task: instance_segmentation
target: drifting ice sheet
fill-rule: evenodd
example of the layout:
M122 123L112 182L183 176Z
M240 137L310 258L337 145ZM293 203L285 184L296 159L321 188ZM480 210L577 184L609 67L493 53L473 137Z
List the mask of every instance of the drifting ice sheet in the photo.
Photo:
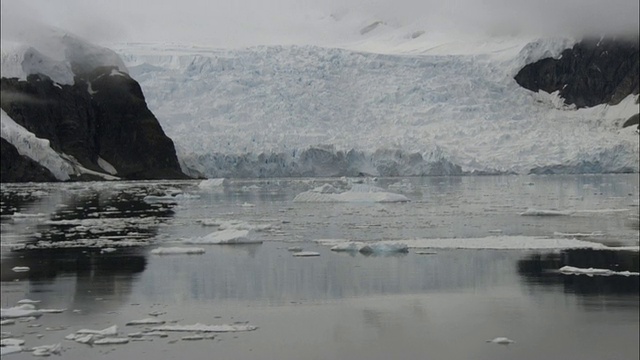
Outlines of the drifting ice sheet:
M552 238L525 236L491 236L482 238L448 238L426 239L403 240L400 242L405 244L410 248L454 249L490 249L513 250L552 249L588 249L611 250L619 250L638 251L638 247L626 247L622 248L610 247L603 244L575 239L559 238Z
M186 332L235 332L252 331L257 329L257 326L247 325L229 325L225 324L221 325L206 325L198 323L191 325L169 325L154 327L150 329L153 331L163 331Z
M569 266L565 266L561 268L560 267L559 272L566 275L576 275L599 276L610 276L614 275L627 276L639 276L640 274L637 272L623 271L619 272L607 269L589 268L580 268Z

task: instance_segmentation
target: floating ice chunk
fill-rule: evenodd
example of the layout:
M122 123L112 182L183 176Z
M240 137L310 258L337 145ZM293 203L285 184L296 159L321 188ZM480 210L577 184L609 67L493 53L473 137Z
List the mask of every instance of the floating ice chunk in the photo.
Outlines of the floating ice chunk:
M550 210L532 209L528 209L524 212L520 213L521 216L539 216L544 217L544 216L548 217L559 216L569 216L573 214L574 213L570 211Z
M165 255L186 254L201 254L205 253L205 248L187 247L166 247L164 248L158 248L151 250L151 254L158 255Z
M359 252L363 254L406 253L408 252L408 248L407 244L394 242L393 243L387 242L366 243L364 242L346 242L342 243L339 243L331 247L331 251L342 252Z
M152 336L164 338L169 336L168 335L166 332L156 331L147 331L142 333L145 336Z
M506 337L496 337L495 339L485 341L488 343L492 343L502 345L508 345L516 342Z
M104 338L98 339L94 341L93 342L94 345L106 345L125 344L127 343L131 340L128 338L120 338L110 337L106 337Z
M614 275L627 276L639 276L638 272L623 271L619 272L608 269L588 268L580 268L569 266L565 266L561 268L560 267L559 272L566 275L576 275L599 276L610 276Z
M295 257L315 257L320 256L320 253L311 251L300 251L298 252L294 252L293 255Z
M39 312L44 313L61 313L66 311L68 309L38 309Z
M230 325L226 324L220 325L206 325L199 323L191 325L165 325L151 328L152 331L184 332L237 332L252 331L257 329L257 327L252 325L244 324L238 324Z
M208 190L219 189L223 187L226 183L226 179L222 178L216 178L212 179L202 180L198 185L199 188L203 190Z
M75 341L79 343L86 344L92 344L94 340L94 338L98 335L90 334L70 334L65 337L65 339Z
M25 340L12 338L8 338L0 340L0 346L4 347L5 346L20 346L24 344L25 342Z
M37 356L49 356L52 354L60 354L62 347L60 343L56 343L58 344L47 345L43 345L35 347L29 350L33 351L32 352L32 355Z
M0 322L0 326L11 325L15 324L15 320L11 319L6 319L8 320L1 320Z
M0 309L0 318L3 319L28 318L26 317L38 317L43 314L39 311L35 309L32 304L24 304L19 306L8 308L4 308Z
M163 324L166 322L165 321L155 318L147 318L139 320L134 320L127 323L126 324L127 326L146 325L156 325Z
M255 238L249 230L226 229L224 230L214 232L202 237L186 240L185 243L192 244L216 244L221 245L244 244L257 244L262 243L262 240Z
M21 346L3 346L1 347L0 348L0 356L3 356L15 353L17 353L21 352L25 349Z
M17 266L12 268L12 271L17 272L26 272L30 271L30 268L26 266Z
M116 248L108 247L109 248L104 248L100 250L100 253L109 253L117 251L117 249Z
M200 335L192 335L190 336L186 336L181 338L181 340L189 341L202 340L204 339L204 337Z
M293 247L289 247L288 246L287 251L294 252L299 252L303 251L303 248L301 247L295 246L291 246Z
M35 214L23 213L16 212L11 216L14 218L38 218L47 217L48 215L49 214L43 213L33 213Z
M40 300L22 299L17 302L17 304L36 304L41 302Z
M103 336L113 336L117 335L117 327L118 326L114 325L113 326L100 330L82 329L77 331L76 334L87 334Z
M255 204L252 204L250 203L245 202L239 206L244 207L255 207Z
M399 194L384 191L383 189L368 185L360 184L354 184L350 190L340 193L335 192L334 188L326 184L321 187L298 194L293 201L296 202L361 202L369 203L388 202L406 202L410 201L406 196Z

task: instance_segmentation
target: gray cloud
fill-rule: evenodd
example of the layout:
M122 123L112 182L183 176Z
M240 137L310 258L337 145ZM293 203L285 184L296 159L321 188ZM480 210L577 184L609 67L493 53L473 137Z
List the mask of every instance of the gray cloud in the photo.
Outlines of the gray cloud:
M176 41L209 39L213 42L240 43L267 43L295 41L304 41L302 34L312 37L320 28L313 28L313 22L329 14L357 15L364 19L384 21L394 26L419 22L425 30L501 33L559 34L572 36L610 34L638 34L640 5L637 0L464 0L234 0L185 0L174 2L143 0L97 0L93 1L77 0L9 0L2 2L2 37L18 19L31 19L62 28L94 41Z

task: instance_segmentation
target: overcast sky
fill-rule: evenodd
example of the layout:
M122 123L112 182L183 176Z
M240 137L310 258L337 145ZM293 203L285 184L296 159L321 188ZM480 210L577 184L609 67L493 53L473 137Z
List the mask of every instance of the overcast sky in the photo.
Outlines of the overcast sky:
M403 0L190 0L171 1L137 0L1 0L2 37L7 38L15 28L28 23L38 22L59 27L94 41L105 42L144 41L181 41L209 39L214 43L227 39L247 44L287 42L304 33L311 37L322 29L318 24L329 25L328 18L339 23L343 19L356 19L363 22L379 19L394 25L403 25L419 22L425 30L544 33L578 36L585 33L638 33L640 8L638 0Z

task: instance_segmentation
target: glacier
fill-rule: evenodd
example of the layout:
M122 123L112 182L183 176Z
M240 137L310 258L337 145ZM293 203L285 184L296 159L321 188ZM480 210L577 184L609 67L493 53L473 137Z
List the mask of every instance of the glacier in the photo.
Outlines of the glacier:
M576 41L565 38L529 38L495 37L473 42L454 41L424 35L384 47L375 42L363 42L340 48L310 45L258 46L240 49L219 49L202 45L160 43L112 44L111 48L121 56L132 77L140 82L149 105L167 134L174 140L183 171L211 178L311 176L419 176L429 175L634 172L638 171L638 137L632 128L621 129L622 122L638 111L637 96L630 96L618 105L578 109L564 104L557 94L535 93L519 87L512 77L525 65L545 57L558 57L563 49L571 47Z
M557 93L532 92L519 86L512 77L525 65L547 57L557 57L578 40L562 37L545 38L509 36L460 37L414 31L404 34L409 28L389 30L387 25L376 27L356 41L333 43L270 45L220 49L212 45L185 43L114 43L95 46L58 30L32 46L2 39L2 75L23 78L29 73L42 72L61 84L72 82L72 66L114 65L140 82L148 105L175 146L182 170L190 176L207 178L405 176L492 174L612 173L639 172L638 136L633 128L621 128L622 122L638 112L638 96L629 96L619 104L580 109L566 105ZM86 172L64 154L44 154L44 141L16 131L3 111L3 136L13 143L23 142L20 152L46 165L62 181L70 174ZM115 175L107 162L101 165L106 172ZM103 173L104 179L118 179Z

